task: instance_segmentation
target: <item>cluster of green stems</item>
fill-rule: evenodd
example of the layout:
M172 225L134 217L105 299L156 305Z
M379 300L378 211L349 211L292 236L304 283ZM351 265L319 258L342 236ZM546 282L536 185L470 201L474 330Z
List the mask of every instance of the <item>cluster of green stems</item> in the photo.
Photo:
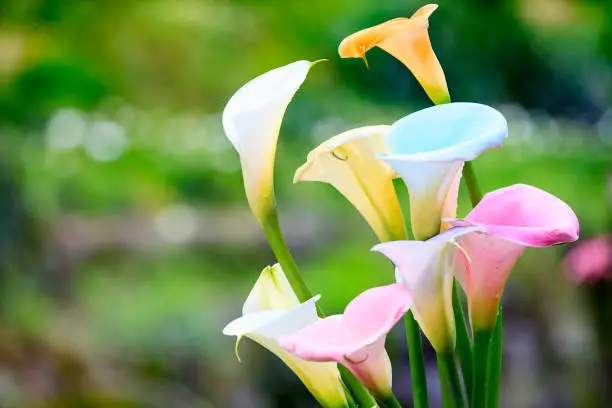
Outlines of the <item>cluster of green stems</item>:
M456 329L456 349L437 353L437 360L443 408L497 408L498 404L501 373L502 351L502 330L501 307L495 326L491 329L470 331L467 324L459 284L455 281L453 291L453 306ZM282 234L274 200L272 196L266 213L260 220L271 247L300 302L309 300L312 296L289 250ZM413 396L413 407L418 408L429 408L429 401L421 332L412 312L408 311L405 316L405 322ZM379 407L384 408L396 408L402 406L393 394L373 396L345 367L340 366L340 373L346 387L350 406L365 408ZM482 197L471 162L466 162L463 171L463 178L468 190L472 206L476 206ZM407 236L390 237L396 240L406 240ZM457 358L461 369L461 377L457 369ZM324 316L323 311L319 308L320 317Z

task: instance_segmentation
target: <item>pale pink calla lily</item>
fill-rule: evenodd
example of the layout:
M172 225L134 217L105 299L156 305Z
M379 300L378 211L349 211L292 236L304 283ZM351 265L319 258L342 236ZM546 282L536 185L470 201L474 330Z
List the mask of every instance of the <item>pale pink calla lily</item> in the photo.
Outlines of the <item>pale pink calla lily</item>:
M439 234L426 241L419 241L407 240L387 242L374 246L372 250L383 254L392 261L395 266L396 280L405 286L412 298L412 304L411 309L423 332L437 352L445 354L454 351L456 338L455 324L452 306L452 292L454 272L456 266L458 247L457 241L479 229L475 227L459 228L455 227Z
M335 361L343 364L376 396L385 396L391 393L391 365L384 347L386 336L399 319L406 313L411 304L411 296L404 286L398 283L369 289L352 300L346 308L343 315L334 315L318 321L292 334L282 337L279 342L282 347L305 360L324 362Z
M543 247L577 240L579 233L579 222L573 210L559 198L533 186L518 184L488 193L464 220L451 221L455 225L467 225L478 226L482 230L462 237L461 245L468 254L469 260L461 254L456 274L468 297L472 327L476 329L485 329L493 327L497 315L499 303L505 284L513 266L526 247Z

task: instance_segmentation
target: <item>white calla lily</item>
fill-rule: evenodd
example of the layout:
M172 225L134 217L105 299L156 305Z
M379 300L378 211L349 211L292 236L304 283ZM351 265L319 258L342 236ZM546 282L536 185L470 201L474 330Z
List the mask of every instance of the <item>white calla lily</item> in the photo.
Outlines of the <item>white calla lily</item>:
M405 117L393 124L384 137L390 153L379 156L400 174L408 188L410 199L412 231L416 239L427 239L441 231L441 219L455 217L459 184L462 169L465 162L474 159L486 150L501 146L508 133L507 122L501 113L489 106L473 103L450 103L421 110Z
M350 201L364 217L381 241L387 241L395 239L405 239L406 235L405 224L399 202L395 192L392 179L396 174L390 166L377 158L375 155L389 153L382 138L389 126L382 125L357 128L347 131L328 139L308 154L307 162L296 171L294 182L305 181L316 181L329 183Z
M224 328L223 333L230 336L247 337L261 345L276 355L297 375L312 394L323 406L333 408L348 407L348 402L336 363L326 362L312 362L303 360L282 348L278 342L281 337L294 333L307 326L319 320L316 307L316 302L320 296L316 296L301 304L298 300L280 266L276 264L263 270L258 280L246 300L243 307L243 316L231 322Z
M273 202L273 175L276 147L280 129L286 108L305 79L313 63L302 60L274 69L255 78L239 89L229 100L224 110L222 119L224 131L238 153L240 158L246 194L250 207L261 223Z

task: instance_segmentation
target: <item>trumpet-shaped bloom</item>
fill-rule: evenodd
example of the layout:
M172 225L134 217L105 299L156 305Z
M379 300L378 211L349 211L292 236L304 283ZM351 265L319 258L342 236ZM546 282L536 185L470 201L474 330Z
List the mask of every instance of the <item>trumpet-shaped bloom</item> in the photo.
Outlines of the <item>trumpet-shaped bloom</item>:
M497 315L499 302L507 279L513 266L526 247L541 247L578 240L579 225L576 215L569 206L558 198L544 191L532 186L517 184L488 193L464 220L457 220L453 224L477 226L481 231L462 238L461 244L470 258L461 258L462 262L458 262L457 277L468 297L472 326L477 329L485 329L493 327Z
M238 341L244 336L248 337L278 356L302 381L317 400L325 407L347 407L348 403L336 364L305 361L286 351L278 343L279 338L295 332L319 320L315 303L319 296L300 304L280 266L277 264L272 267L265 267L243 306L243 316L229 323L223 330L224 335L238 336Z
M348 199L359 211L382 241L401 239L406 235L404 220L392 181L395 173L390 166L376 158L377 154L388 153L382 137L390 126L382 125L353 129L333 137L320 145L308 154L307 162L296 171L294 182L303 181L316 181L329 183Z
M352 300L346 308L343 315L334 315L318 321L293 334L281 338L280 345L303 359L314 361L335 361L344 364L375 396L388 396L391 392L391 365L384 347L387 334L410 307L411 298L407 290L399 283L367 290Z
M239 154L247 198L250 206L255 215L261 223L273 201L273 173L277 141L282 121L286 108L305 79L313 63L306 61L298 61L288 65L274 69L257 77L246 84L231 97L224 110L222 120L225 133Z
M448 230L426 241L397 241L382 243L372 248L373 251L381 252L391 260L396 268L396 280L404 285L410 293L413 302L411 308L418 323L436 351L443 353L451 352L455 348L456 335L454 318L452 306L452 291L454 271L458 248L457 241L479 229L472 227L457 227Z
M394 123L384 137L390 153L379 156L401 175L409 191L412 229L416 239L426 239L440 232L442 218L454 218L456 211L459 182L464 162L474 159L486 150L496 147L500 147L508 132L506 119L498 111L485 105L470 103L452 103L431 107L411 114Z
M432 101L436 104L451 102L443 70L433 50L428 33L430 15L439 7L433 3L422 7L409 18L396 18L386 22L357 32L345 38L339 46L339 55L344 58L365 58L365 53L376 45L393 56L405 65L414 75Z

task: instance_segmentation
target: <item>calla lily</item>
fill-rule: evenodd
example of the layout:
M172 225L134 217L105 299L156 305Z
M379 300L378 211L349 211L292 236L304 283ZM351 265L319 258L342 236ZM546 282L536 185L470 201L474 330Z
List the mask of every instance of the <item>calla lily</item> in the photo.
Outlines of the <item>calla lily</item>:
M405 223L392 181L395 173L390 166L376 158L377 154L388 153L382 137L390 126L380 125L353 129L333 137L320 145L308 154L307 162L296 171L294 182L303 181L313 181L326 182L332 185L354 205L370 225L381 241L396 239L402 239L406 236Z
M306 360L317 361L334 361L344 364L379 400L391 394L391 364L384 347L387 334L410 307L411 299L409 292L399 283L367 290L352 300L346 308L343 315L330 316L314 323L292 334L281 338L280 343L285 349Z
M507 123L502 114L489 106L473 103L451 103L428 108L409 115L394 123L384 137L390 153L379 157L394 168L402 177L409 191L412 229L416 239L426 239L438 233L441 228L441 218L455 218L459 183L464 162L474 159L486 150L496 147L500 147L508 132Z
M386 22L357 32L345 38L339 46L339 55L344 58L362 58L367 61L364 54L376 45L393 56L405 65L414 75L432 101L436 104L451 102L443 70L433 50L428 33L429 19L430 15L439 7L434 4L429 4L422 7L409 18L396 18Z
M476 330L493 328L497 316L499 303L507 279L513 266L526 247L543 247L577 240L579 233L579 223L575 214L570 207L557 197L535 187L521 184L517 184L488 193L464 220L455 220L454 225L470 225L478 227L481 231L464 237L460 244L466 251L470 259L461 256L456 276L467 294L472 325Z
M454 350L456 338L455 324L452 306L452 292L454 271L458 248L457 241L467 235L479 229L471 227L459 227L450 229L426 241L397 241L382 243L372 248L373 251L381 252L393 262L396 268L396 280L404 285L411 295L413 301L411 309L422 330L436 351L445 355Z
M273 180L273 173L277 141L281 125L286 108L305 79L313 63L306 61L298 61L288 65L274 69L257 77L246 84L231 97L224 110L222 119L224 131L238 153L240 158L247 198L254 215L262 222L270 207L274 205Z
M278 343L279 338L295 332L319 320L315 303L319 296L314 297L304 303L300 304L280 266L276 264L263 270L260 277L256 283L243 306L243 316L231 322L224 328L223 333L230 336L237 336L239 341L244 335L258 343L279 357L302 381L316 399L325 407L348 407L347 399L336 364L305 361L286 351Z

